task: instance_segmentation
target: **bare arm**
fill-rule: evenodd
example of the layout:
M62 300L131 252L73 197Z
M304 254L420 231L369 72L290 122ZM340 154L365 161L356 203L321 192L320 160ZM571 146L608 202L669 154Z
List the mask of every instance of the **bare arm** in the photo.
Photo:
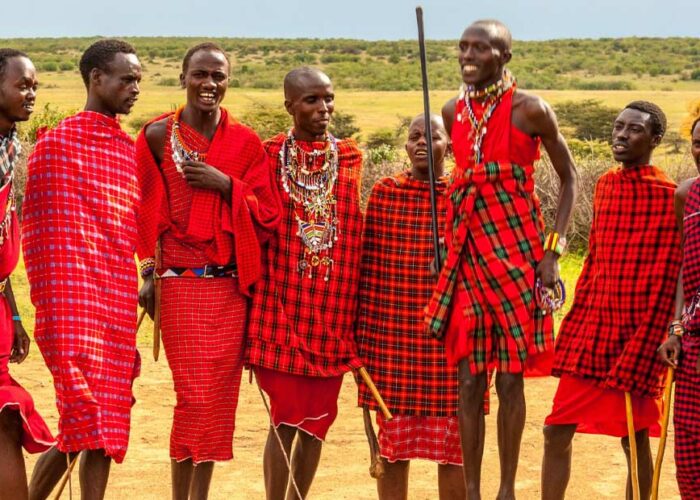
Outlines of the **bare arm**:
M20 363L24 361L28 354L30 344L30 340L22 324L21 319L14 319L15 318L19 318L19 314L12 289L10 277L8 277L4 293L10 307L13 316L13 324L14 336L13 345L10 357L10 362Z
M456 106L456 98L452 98L443 106L442 111L442 116L445 127L449 137L451 137L451 130L454 119Z

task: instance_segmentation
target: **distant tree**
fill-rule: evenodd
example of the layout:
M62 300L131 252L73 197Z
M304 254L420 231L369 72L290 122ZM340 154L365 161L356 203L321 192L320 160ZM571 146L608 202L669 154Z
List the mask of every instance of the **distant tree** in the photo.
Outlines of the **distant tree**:
M688 142L679 132L675 131L668 131L665 135L662 143L668 145L671 153L675 154L679 154L685 152L688 148Z
M592 99L577 101L565 101L554 106L558 120L564 129L569 129L571 135L577 139L584 141L599 140L611 142L611 134L613 122L619 113L618 109L603 105L600 101Z
M252 128L259 136L261 140L265 140L281 132L286 132L291 125L291 118L284 108L263 103L255 100L252 109L242 114L240 118L242 123Z
M330 132L336 137L341 138L353 138L360 132L360 128L356 124L356 116L352 114L339 111L335 111L332 116L332 120L330 126Z

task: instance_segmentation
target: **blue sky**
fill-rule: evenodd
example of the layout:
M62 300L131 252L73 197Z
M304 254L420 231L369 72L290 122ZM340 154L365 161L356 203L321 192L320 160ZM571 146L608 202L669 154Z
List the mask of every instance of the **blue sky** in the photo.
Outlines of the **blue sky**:
M235 37L312 38L408 39L416 36L415 8L417 0L316 0L312 2L295 0L118 0L114 1L42 0L2 0L6 5L0 37L47 37L100 35L117 36L231 36ZM516 39L587 38L637 36L700 36L698 0L504 0L497 2L490 0L424 0L426 37L432 39L457 39L469 21L485 17L496 17L509 25Z

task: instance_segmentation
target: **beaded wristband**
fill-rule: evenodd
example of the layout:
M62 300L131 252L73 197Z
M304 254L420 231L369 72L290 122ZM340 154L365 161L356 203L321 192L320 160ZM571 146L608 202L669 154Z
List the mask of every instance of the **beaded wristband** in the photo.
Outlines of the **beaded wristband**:
M13 315L12 318L13 321L21 321L21 317L18 315Z
M685 332L685 329L681 320L675 320L670 323L668 333L669 337L673 336L682 337Z
M152 275L155 270L155 258L147 258L142 260L139 264L139 271L141 278L145 278Z
M545 241L544 247L544 251L551 251L558 256L560 256L564 253L566 244L566 238L562 237L556 232L551 232L547 237Z
M537 306L546 313L552 313L560 309L564 305L566 298L566 290L563 282L560 278L555 285L554 289L550 289L544 286L539 278L536 280L535 291L535 298Z

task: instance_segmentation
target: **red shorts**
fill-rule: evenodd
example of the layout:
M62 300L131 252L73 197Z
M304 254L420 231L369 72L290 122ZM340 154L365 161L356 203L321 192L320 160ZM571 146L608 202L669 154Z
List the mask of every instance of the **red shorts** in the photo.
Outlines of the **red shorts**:
M601 388L582 378L569 375L562 375L553 402L552 412L545 418L545 425L566 425L577 424L576 432L607 435L617 437L623 437L628 436L624 392L618 390ZM656 437L660 436L660 422L662 410L662 399L646 398L632 395L632 402L635 431L649 429L649 436Z
M343 379L343 375L327 378L296 375L256 366L252 368L260 386L270 399L270 406L273 424L277 427L284 425L297 428L321 440L325 440L326 434L337 416L337 402Z
M400 460L425 459L442 464L462 465L462 459L458 421L457 417L433 417L406 415L394 415L393 420L386 421L378 411L376 419L379 428L378 439L381 456L393 463Z

